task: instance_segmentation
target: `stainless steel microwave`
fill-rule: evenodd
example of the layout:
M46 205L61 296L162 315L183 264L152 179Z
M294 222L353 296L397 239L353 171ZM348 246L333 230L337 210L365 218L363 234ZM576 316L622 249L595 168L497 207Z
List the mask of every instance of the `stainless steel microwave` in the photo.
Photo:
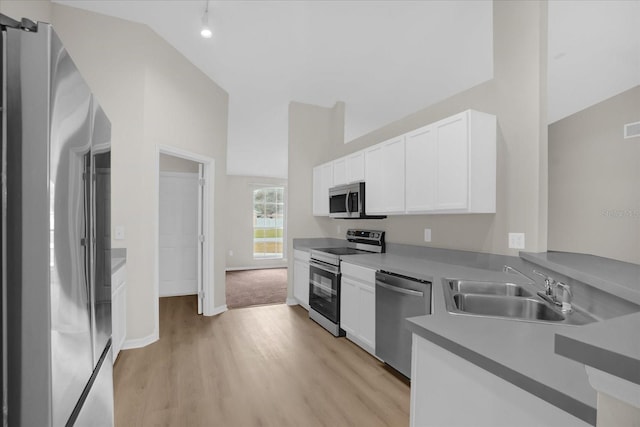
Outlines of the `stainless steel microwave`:
M332 218L357 219L382 219L387 216L377 216L367 215L365 211L366 202L365 195L365 182L358 182L350 184L333 187L329 189L329 216Z

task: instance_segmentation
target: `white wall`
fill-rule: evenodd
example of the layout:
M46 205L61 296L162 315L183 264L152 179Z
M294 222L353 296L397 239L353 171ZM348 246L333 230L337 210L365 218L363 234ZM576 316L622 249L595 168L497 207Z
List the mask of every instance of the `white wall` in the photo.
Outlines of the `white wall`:
M496 115L498 120L497 199L497 214L393 216L383 220L349 221L348 226L386 230L388 242L421 245L427 245L423 239L423 228L432 228L432 241L428 246L512 255L517 255L518 250L508 249L508 232L522 232L526 234L526 250L535 252L547 250L547 137L546 112L546 2L509 2L495 1L493 8L494 44L494 75L493 79L388 125L345 145L341 134L344 110L339 103L333 110L295 103L290 105L289 161L289 193L291 206L296 206L296 214L289 215L289 232L292 237L310 237L317 236L344 237L345 221L311 217L311 167L372 145L470 108ZM343 232L336 232L339 224Z
M193 161L177 157L162 153L160 153L159 163L159 167L160 171L167 172L177 172L194 173L198 173L199 170L198 163Z
M19 18L25 16L51 22L71 56L112 122L112 226L125 225L126 239L112 241L113 247L127 247L127 267L127 340L144 344L158 334L156 321L155 278L156 273L155 252L158 207L156 157L156 144L173 146L215 159L215 173L210 206L213 216L211 227L214 236L224 236L224 201L226 186L226 147L228 96L223 90L147 27L127 21L43 1L1 1L0 12ZM214 240L213 261L210 272L215 305L223 305L225 297L224 284L224 238Z
M253 259L253 190L264 186L284 186L286 195L287 179L229 175L227 179L227 191L228 197L225 203L226 215L226 269L231 269L287 267L287 259ZM285 195L285 208L288 208L287 200ZM232 255L228 252L232 250Z
M234 270L260 268L287 267L287 255L285 247L285 258L279 259L253 259L253 190L262 187L274 186L285 187L285 208L289 208L286 197L287 185L287 180L280 178L271 178L252 176L227 175L227 193L229 200L225 207L226 211L226 268Z
M640 264L640 137L623 139L623 128L626 123L640 122L640 85L636 87L552 124L549 128L549 250L587 253L633 263Z

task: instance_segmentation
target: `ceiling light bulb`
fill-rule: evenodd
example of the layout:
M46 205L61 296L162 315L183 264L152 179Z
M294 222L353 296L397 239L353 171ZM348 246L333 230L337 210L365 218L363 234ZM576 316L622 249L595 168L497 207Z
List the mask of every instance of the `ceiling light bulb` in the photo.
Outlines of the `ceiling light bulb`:
M202 26L201 33L200 33L203 38L207 38L207 39L212 37L212 31L209 25L208 10L208 0L207 0L206 7L204 13L202 17Z
M203 38L210 38L212 37L212 33L211 29L207 26L206 25L201 29L201 33L200 33Z

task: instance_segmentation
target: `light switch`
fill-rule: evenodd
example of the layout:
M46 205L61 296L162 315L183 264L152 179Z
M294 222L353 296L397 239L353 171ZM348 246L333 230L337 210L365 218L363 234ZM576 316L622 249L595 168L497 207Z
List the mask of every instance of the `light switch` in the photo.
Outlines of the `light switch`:
M115 234L114 239L117 240L124 240L125 238L125 230L124 226L115 226Z
M509 247L511 249L525 249L525 233L509 233L508 235Z
M431 229L429 228L425 228L424 231L424 241L427 242L431 242Z

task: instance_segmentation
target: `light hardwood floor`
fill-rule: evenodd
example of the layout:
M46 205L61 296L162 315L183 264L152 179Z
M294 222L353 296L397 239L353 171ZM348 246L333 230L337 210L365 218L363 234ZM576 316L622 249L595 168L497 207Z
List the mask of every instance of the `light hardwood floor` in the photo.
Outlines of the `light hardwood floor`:
M160 299L160 341L141 349L122 351L115 366L114 378L116 426L407 426L409 422L409 386L394 375L377 360L345 338L335 338L308 318L307 312L298 306L274 305L231 310L214 317L196 316L196 297L174 297Z

